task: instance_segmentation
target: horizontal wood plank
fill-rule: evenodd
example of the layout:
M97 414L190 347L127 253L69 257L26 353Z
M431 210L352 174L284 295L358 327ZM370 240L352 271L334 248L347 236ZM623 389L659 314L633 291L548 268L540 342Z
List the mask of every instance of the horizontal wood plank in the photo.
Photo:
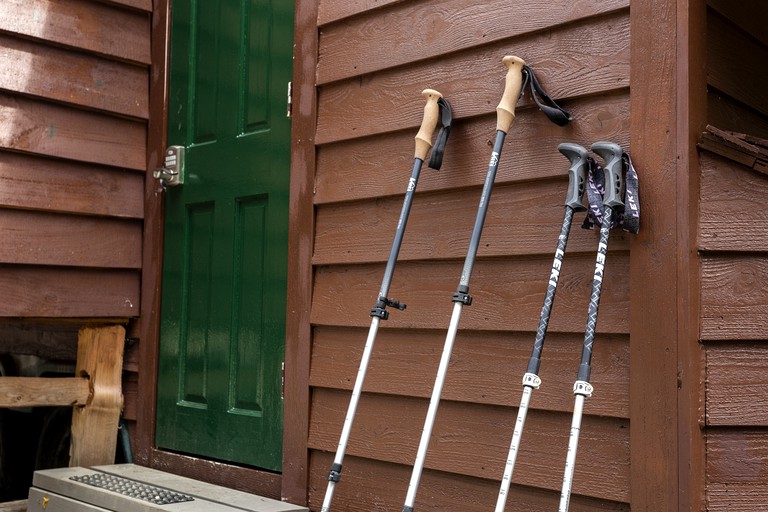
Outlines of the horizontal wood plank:
M0 322L0 353L10 353L22 355L32 355L57 360L74 362L76 358L78 324L39 323L27 322L19 323L7 322ZM14 369L13 373L17 373Z
M0 151L0 206L5 207L138 219L142 219L144 214L143 199L143 174L119 171L114 169L38 157L6 151Z
M500 43L485 47L482 51L447 56L438 62L423 62L370 75L361 80L336 82L318 89L316 144L323 144L409 128L415 132L423 114L423 99L420 93L426 87L436 88L452 103L455 119L493 113L501 97L506 69L500 60L509 50L509 45ZM520 39L516 47L521 49L520 53L536 71L538 79L553 98L560 99L607 92L628 87L629 81L629 19L626 12L600 19L586 29L581 25L569 26L557 31L538 33ZM527 94L519 103L518 108L530 107L533 103ZM436 82L435 77L446 77Z
M26 500L19 500L10 502L0 503L0 512L27 512L28 501Z
M707 37L708 72L708 84L722 92L749 106L764 115L768 115L768 98L763 91L768 80L768 68L755 64L768 61L768 47L756 41L717 16L708 16Z
M403 506L411 470L410 466L396 464L349 456L345 458L342 482L335 487L334 506L346 512L370 512L374 510L397 510ZM417 510L427 512L486 512L495 503L499 488L499 482L468 476L458 478L454 475L427 469L423 474L415 504ZM557 509L560 492L519 485L513 482L508 493L508 510L513 508L533 512L550 512ZM327 486L327 473L333 458L332 454L313 450L310 457L309 478L309 505L312 510L320 510ZM569 512L621 511L628 512L630 505L576 495L572 495Z
M568 179L563 179L494 186L482 232L483 247L481 254L485 256L529 255L554 255L563 220ZM394 197L376 201L324 206L317 209L316 216L314 264L330 264L387 262L402 206L402 198ZM482 189L476 188L418 196L414 200L398 260L461 258L465 256ZM580 228L586 213L576 213L572 224L567 249L569 253L586 252L595 253L599 232ZM628 249L628 235L617 229L612 245L613 249Z
M126 318L139 316L139 293L140 275L138 271L120 270L91 270L5 265L0 265L0 286L6 299L0 305L0 317L65 318Z
M724 484L712 483L707 486L706 497L706 507L707 512L754 512L760 510L766 510L768 507L768 487L762 482L758 484Z
M144 119L148 118L149 81L147 68L56 48L13 37L0 33L0 89Z
M547 2L524 2L504 0L491 0L480 3L468 3L463 0L429 0L418 3L401 3L387 10L386 17L374 11L339 24L320 29L317 71L317 82L322 84L429 59L433 62L448 54L504 41L507 47L523 48L523 44L511 44L507 40L546 29L556 33L552 36L557 39L557 26L627 8L630 3L626 0L551 0ZM531 57L518 55L525 60Z
M706 441L707 457L707 483L706 494L707 510L715 512L752 512L765 509L768 505L768 486L765 476L765 469L768 465L768 432L764 429L714 429L707 429Z
M138 221L76 216L18 210L0 209L0 237L4 241L0 246L0 263L107 268L126 268L137 269L141 268L142 223Z
M446 400L512 407L519 406L522 392L522 379L530 356L534 335L530 333L460 331L454 346L442 396ZM446 332L397 330L382 328L378 333L367 372L363 390L367 392L424 398L430 398ZM366 339L367 330L323 327L315 327L313 334L310 386L352 390ZM627 418L629 405L629 339L622 335L598 335L594 347L591 381L596 389L588 406L591 414ZM550 334L546 339L540 374L543 383L540 389L534 392L530 408L570 413L573 407L572 387L576 377L583 339L581 335Z
M142 171L146 170L146 123L139 122L58 106L0 92L0 148L20 151Z
M130 7L142 10L148 12L152 12L152 0L96 0L104 3L125 6Z
M733 255L721 256L705 255L701 260L701 338L705 340L730 340L745 339L764 340L768 331L768 284L764 278L768 273L768 262L763 255L749 256Z
M768 116L763 116L747 108L730 98L716 91L709 90L707 97L707 117L708 123L719 128L740 133L748 133L755 136L768 139Z
M404 0L348 0L344 2L339 2L331 0L318 0L318 8L317 25L321 26L363 13L401 2Z
M759 343L717 344L706 347L706 379L705 383L706 411L706 424L716 426L768 426L768 357L768 343Z
M738 2L734 2L727 0L707 0L707 5L721 16L727 19L732 23L755 38L761 41L764 45L768 46L768 33L765 29L766 23L768 19L768 4L762 0L742 0Z
M516 412L512 409L446 401L441 401L425 463L425 468L461 475L501 480L516 417ZM350 437L347 453L405 465L413 464L429 400L367 394L359 405ZM573 493L616 501L627 501L629 485L629 421L585 416L582 426L578 454L590 464L576 465ZM562 484L562 467L567 449L571 414L546 413L534 410L529 412L516 466L515 483L558 491ZM335 450L349 399L348 393L315 388L312 394L310 421L309 448L330 451Z
M559 143L566 141L582 144L587 147L596 140L611 140L625 147L629 147L629 102L628 89L608 95L582 98L569 102L568 108L576 120L565 127L557 127L536 109L519 109L512 129L507 137L495 180L496 184L564 176L567 171L568 160L556 149ZM416 128L381 135L375 138L364 138L318 147L314 202L320 204L394 195L402 199L413 162L414 139ZM482 186L486 177L495 127L495 117L489 114L463 120L453 125L447 146L442 168L437 172L424 165L417 188L417 193L475 186Z
M88 379L81 377L43 378L30 377L0 377L0 408L9 407L39 407L62 406L84 406L88 401L90 394L89 383Z
M469 290L475 303L463 309L460 330L495 330L535 332L551 267L551 258L521 258L507 260L493 259L476 261ZM387 327L439 329L447 328L453 307L451 300L462 271L462 262L456 261L404 262L398 266L392 284L390 295L409 305L406 311L391 315ZM338 267L318 267L316 271L311 320L313 324L362 327L370 325L369 306L374 304L379 287L384 265L358 265ZM549 332L584 332L595 262L593 255L573 255L564 262L559 280L557 296L550 320ZM628 253L620 252L608 255L597 327L597 333L628 333L629 282Z
M149 65L151 61L150 56L150 32L151 26L148 14L105 3L88 0L69 0L65 2L54 0L35 0L33 7L28 0L3 0L0 4L0 30L21 35L120 59ZM145 3L150 0L137 0Z
M711 251L768 251L768 213L765 209L765 198L768 194L768 176L761 174L735 162L707 152L703 152L700 159L701 173L701 201L700 205L699 240L700 249ZM744 218L745 214L750 218L748 222L733 222L734 219Z

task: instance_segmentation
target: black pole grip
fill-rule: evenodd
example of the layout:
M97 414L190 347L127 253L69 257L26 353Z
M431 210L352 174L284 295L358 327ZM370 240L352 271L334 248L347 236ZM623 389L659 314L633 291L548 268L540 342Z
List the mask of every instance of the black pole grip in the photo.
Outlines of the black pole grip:
M571 208L576 212L584 211L587 209L583 202L583 197L585 189L587 162L588 164L588 153L586 149L577 144L565 142L558 145L558 150L570 161L568 190L565 205Z
M594 143L591 147L592 151L599 155L605 162L603 168L605 179L605 194L603 200L603 205L613 208L623 208L624 204L622 200L623 194L623 182L622 177L623 163L622 158L623 152L620 146L614 143L601 141Z

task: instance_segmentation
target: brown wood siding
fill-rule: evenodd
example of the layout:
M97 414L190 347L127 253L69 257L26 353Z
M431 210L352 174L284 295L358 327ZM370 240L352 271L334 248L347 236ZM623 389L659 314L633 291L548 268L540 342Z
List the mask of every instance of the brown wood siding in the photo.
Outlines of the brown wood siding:
M550 123L526 97L519 106L502 155L470 288L475 302L463 312L416 507L425 510L484 511L495 502L522 390L521 381L530 352L564 209L567 161L555 148L566 140L587 146L599 139L629 146L629 2L560 2L543 17L537 4L497 1L495 7L463 2L320 2L318 6L317 124L314 193L315 214L313 268L310 432L309 505L318 511L370 322L369 310L376 299L412 162L413 139L423 111L422 88L439 89L453 105L454 124L441 171L423 168L390 293L409 305L405 312L393 311L380 330L333 506L350 512L402 506L451 311L451 298L459 279L494 136L495 111L503 86L502 55L515 53L532 65L548 91L574 113L575 122L563 129ZM573 403L572 388L578 365L598 234L580 229L581 214L573 224L542 364L543 387L534 393L509 500L534 511L557 507ZM629 242L626 234L615 232L610 242L593 365L594 397L587 401L571 510L629 510Z
M5 296L15 298L0 302L0 317L136 317L139 313L139 289L143 208L143 181L146 164L146 127L148 115L149 27L148 2L51 1L27 2L8 0L0 5L0 132L0 231L5 242L0 250Z
M705 361L704 399L706 447L706 510L735 512L761 510L768 508L768 476L763 469L766 464L766 446L763 441L768 433L768 417L764 412L768 397L764 360L768 327L768 289L765 285L767 243L763 204L768 187L768 177L730 160L704 151L701 156L701 199L699 241L701 272L700 334ZM768 60L768 37L764 28L768 22L768 5L758 0L739 2L708 0L707 35L708 122L718 128L768 138L768 74L764 66L754 64Z

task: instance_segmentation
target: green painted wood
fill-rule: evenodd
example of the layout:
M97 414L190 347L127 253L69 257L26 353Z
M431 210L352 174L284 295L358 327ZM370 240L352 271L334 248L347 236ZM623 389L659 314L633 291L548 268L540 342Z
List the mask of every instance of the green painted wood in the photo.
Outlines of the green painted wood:
M291 78L293 31L293 4L267 0L190 1L174 4L170 82L169 143L186 146L186 177L184 185L167 189L158 396L157 444L165 449L278 471L282 462L282 364L284 356L290 138L290 119L286 117L288 83Z

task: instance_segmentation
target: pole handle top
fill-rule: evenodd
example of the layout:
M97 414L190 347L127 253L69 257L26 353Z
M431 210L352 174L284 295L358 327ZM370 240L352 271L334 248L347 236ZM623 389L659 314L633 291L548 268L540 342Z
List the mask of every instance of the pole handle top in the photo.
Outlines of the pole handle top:
M571 208L575 211L584 211L587 209L583 202L583 197L585 190L587 168L589 159L587 150L578 144L565 142L558 145L558 150L570 161L568 190L565 205Z
M624 208L623 198L623 182L622 178L623 164L622 156L624 152L619 145L611 142L600 141L595 143L591 147L592 151L601 157L605 161L603 168L605 179L605 192L603 200L603 205L613 208Z
M426 154L432 146L432 135L438 122L439 112L438 100L443 97L441 93L432 89L425 89L422 94L426 101L423 119L419 130L415 138L415 157L423 161L426 159Z
M520 96L523 81L522 70L525 62L517 56L507 56L503 57L502 62L508 69L505 79L505 88L500 102L497 108L497 130L507 133L515 116L515 106Z

